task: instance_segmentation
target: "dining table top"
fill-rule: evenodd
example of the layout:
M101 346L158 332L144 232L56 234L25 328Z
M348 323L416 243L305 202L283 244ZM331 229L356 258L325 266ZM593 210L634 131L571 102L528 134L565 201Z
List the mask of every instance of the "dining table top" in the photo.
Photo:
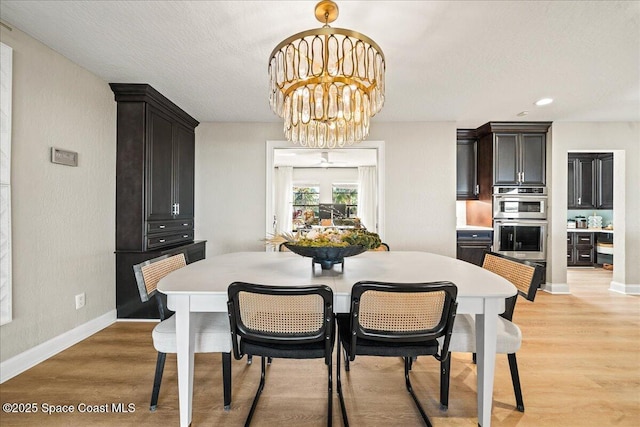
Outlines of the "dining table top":
M516 294L516 287L505 279L475 265L451 257L420 251L368 251L359 255L345 258L343 268L338 264L327 270L322 270L319 264L312 265L311 258L300 256L291 252L238 252L212 256L170 273L158 283L158 290L168 295L215 295L226 298L227 288L233 281L273 285L299 285L322 284L329 286L337 297L336 312L348 311L348 301L344 298L349 296L353 285L360 281L373 281L407 283L449 281L457 285L460 312L481 313L481 308L466 307L466 300L479 300L487 298L506 298Z

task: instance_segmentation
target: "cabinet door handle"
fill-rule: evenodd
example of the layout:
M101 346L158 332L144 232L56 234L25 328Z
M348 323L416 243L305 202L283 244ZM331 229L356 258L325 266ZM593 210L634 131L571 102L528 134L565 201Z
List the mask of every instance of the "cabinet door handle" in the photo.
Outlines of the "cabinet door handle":
M522 177L521 182L524 183L525 181L525 173L523 170L522 175Z
M163 239L160 239L159 242L161 243L163 243L167 240Z
M164 229L165 227L165 225L161 225L157 228Z
M592 255L587 255L583 254L579 256L582 258L590 258L591 256Z
M581 197L578 197L578 205L581 205Z
M190 224L187 223L183 223L183 226L187 226Z
M176 202L177 210L176 214L179 215L180 213L180 205L181 204L177 203Z
M479 195L480 193L480 186L478 185L476 185L475 190L475 195Z
M187 235L183 235L183 239L184 238L190 237Z

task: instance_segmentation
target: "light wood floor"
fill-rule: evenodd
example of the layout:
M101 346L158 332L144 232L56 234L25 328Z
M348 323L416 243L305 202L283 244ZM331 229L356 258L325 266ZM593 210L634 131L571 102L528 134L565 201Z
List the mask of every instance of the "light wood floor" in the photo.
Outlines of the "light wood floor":
M534 304L520 298L514 319L522 327L524 342L518 356L526 412L516 412L506 355L498 355L492 417L494 426L640 426L640 297L620 295L607 290L611 277L610 271L591 270L569 270L570 295L550 295L540 291ZM1 385L0 396L1 403L18 402L57 405L73 405L76 412L69 414L0 414L0 426L141 426L178 425L177 381L175 355L168 356L157 412L151 413L148 408L156 356L151 340L152 323L117 323ZM348 412L352 426L420 426L421 421L404 386L402 363L400 359L357 357L348 376L343 375ZM326 368L321 360L303 361L275 360L268 370L266 386L254 419L254 426L326 426ZM242 426L248 412L259 377L259 363L247 367L245 360L233 361L233 404L230 412L222 410L221 367L220 354L196 355L193 426L209 425ZM415 363L412 375L414 387L435 426L476 426L476 370L469 355L456 354L452 363L450 403L448 412L439 411L439 364L432 358L422 357ZM135 404L135 413L78 413L81 402L88 405ZM334 424L341 425L339 402L334 392Z

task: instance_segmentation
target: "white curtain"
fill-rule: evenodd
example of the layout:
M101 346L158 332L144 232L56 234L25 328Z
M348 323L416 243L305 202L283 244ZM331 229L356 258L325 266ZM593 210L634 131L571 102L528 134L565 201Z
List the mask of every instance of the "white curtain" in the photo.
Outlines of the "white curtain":
M373 232L377 232L377 175L376 166L362 166L358 168L358 215L364 227L368 230Z
M287 166L275 167L274 182L274 199L275 215L273 232L276 234L292 231L292 197L293 191L292 187L293 175L293 167Z

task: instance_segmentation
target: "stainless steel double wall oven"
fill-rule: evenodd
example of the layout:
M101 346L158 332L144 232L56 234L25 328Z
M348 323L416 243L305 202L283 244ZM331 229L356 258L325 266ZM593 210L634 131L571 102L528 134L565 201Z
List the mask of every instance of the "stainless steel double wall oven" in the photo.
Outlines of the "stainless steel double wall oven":
M495 186L493 193L493 214L494 234L493 251L516 258L534 261L546 261L547 209L547 187L525 187L519 186L509 187Z

